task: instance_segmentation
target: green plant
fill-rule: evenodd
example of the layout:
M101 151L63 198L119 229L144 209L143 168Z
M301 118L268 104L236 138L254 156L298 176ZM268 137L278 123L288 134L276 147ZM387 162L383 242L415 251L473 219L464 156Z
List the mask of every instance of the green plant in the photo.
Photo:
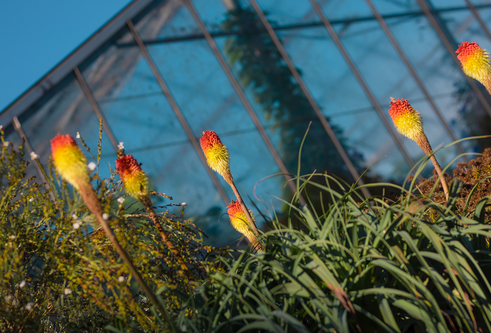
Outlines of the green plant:
M109 323L129 331L160 331L165 326L117 254L76 191L69 188L54 172L51 165L46 175L50 188L49 192L33 178L25 179L26 166L37 161L28 162L24 160L24 149L5 142L2 131L1 135L0 168L0 332L102 332ZM181 308L180 301L170 290L177 290L188 295L195 286L182 279L179 263L162 241L148 213L131 198L126 199L112 169L109 179L100 179L97 168L90 176L103 212L107 215L118 240L129 254L146 281L151 281L151 289L159 291L159 299L169 313L175 315ZM201 261L206 253L200 230L182 218L166 211L156 214L169 237L178 247L197 278L196 284L201 283L206 275ZM99 154L94 162L98 167L101 149L99 145Z
M487 197L480 197L476 206L463 215L456 204L462 189L460 180L452 181L449 202L437 202L432 199L436 188L417 196L414 178L408 185L410 190L390 184L383 184L402 194L394 202L385 197L362 200L351 186L325 174L325 184L311 182L312 175L298 177L300 192L308 185L318 189L318 196L330 196L333 204L316 210L310 205L299 208L290 202L289 224L284 226L273 216L269 232L263 235L264 252L254 254L249 251L233 251L228 257L216 256L213 264L223 269L210 275L208 280L187 301L186 311L193 315L179 317L179 324L194 332L241 332L249 330L275 332L485 332L491 331L491 285L491 255L487 239L491 234L491 226L486 218ZM416 169L416 176L420 173L429 158ZM295 227L294 218L302 223L300 227ZM332 183L343 190L333 190Z

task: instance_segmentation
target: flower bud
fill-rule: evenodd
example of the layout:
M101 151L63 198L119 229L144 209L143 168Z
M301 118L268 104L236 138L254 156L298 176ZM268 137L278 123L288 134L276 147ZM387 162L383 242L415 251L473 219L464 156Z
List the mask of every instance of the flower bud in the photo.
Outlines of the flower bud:
M141 201L143 201L147 198L149 193L148 186L148 179L145 173L141 169L140 165L132 155L126 155L119 157L116 161L116 168L124 185L125 190L127 194Z
M90 182L90 180L87 168L87 161L85 157L75 141L70 135L62 135L58 134L55 138L51 140L51 147L54 165L57 171L61 176L65 180L78 190L80 189L81 184Z

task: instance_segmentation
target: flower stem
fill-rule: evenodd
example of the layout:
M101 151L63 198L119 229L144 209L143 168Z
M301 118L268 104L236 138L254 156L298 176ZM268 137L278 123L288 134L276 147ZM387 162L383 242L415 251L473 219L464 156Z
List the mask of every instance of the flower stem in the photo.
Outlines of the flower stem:
M260 250L259 249L264 251L264 247L257 241L257 237L259 234L257 227L248 210L235 184L231 175L228 177L224 177L224 178L231 187L242 209L242 210L246 216L250 226L252 230L256 237L256 240L255 245L253 242L253 246L256 250Z
M143 278L132 262L129 256L119 243L107 221L102 218L103 211L99 201L95 192L90 184L83 182L79 186L79 191L83 200L91 212L91 213L95 215L96 219L101 225L117 253L118 253L125 263L130 272L150 300L160 312L173 331L177 331L177 328L169 316L167 312L162 306L155 295L149 288L143 279Z
M438 162L435 157L429 142L425 134L421 135L416 141L417 143L420 147L430 159L433 164L436 171L439 177L445 195L447 201L449 197L449 192L448 187L446 182L441 168Z
M172 253L174 254L188 280L192 281L196 281L195 276L191 272L182 258L181 254L171 241L160 223L156 214L153 208L152 202L151 202L150 198L146 197L142 202L149 214L164 242Z

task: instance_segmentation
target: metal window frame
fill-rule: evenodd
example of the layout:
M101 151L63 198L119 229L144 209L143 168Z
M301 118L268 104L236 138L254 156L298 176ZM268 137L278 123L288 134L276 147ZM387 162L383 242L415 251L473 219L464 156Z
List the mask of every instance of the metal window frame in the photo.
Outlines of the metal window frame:
M47 74L7 107L0 113L0 125L6 127L10 125L14 116L18 117L49 90L64 79L68 75L73 71L73 68L79 65L116 33L125 26L127 20L135 16L149 6L155 0L138 0L130 3L99 30L89 38L79 47L64 59Z
M443 125L447 133L454 142L458 140L445 119L424 84L397 41L391 31L384 19L373 4L371 0L365 0L368 5L374 14L389 40L399 55L401 59L404 63L406 67L424 95L427 100L430 104L442 125ZM463 156L466 161L469 160L467 156L465 151L460 143L455 143L458 149Z
M166 97L169 103L180 123L187 135L189 141L198 155L212 181L219 193L224 203L228 205L229 201L227 194L213 171L208 167L206 159L202 152L199 144L190 127L172 94L169 88L158 69L155 63L148 52L131 20L126 23L142 54L149 66L154 76Z
M424 11L425 15L443 43L446 49L458 68L462 68L460 62L455 54L455 50L450 39L449 39L445 33L446 27L441 24L436 16L437 12L433 8L431 4L426 0L416 0L418 4L421 8ZM479 101L487 113L491 116L491 104L479 88L474 79L472 79L463 73L461 74L463 75L474 92Z
M213 38L201 19L196 9L190 0L183 0L189 10L200 28L214 54L245 107L273 158L283 174L286 180L288 185L293 193L296 193L297 189L296 185L285 165L272 143L263 126L247 98L244 92L237 81L225 60L221 54ZM303 197L300 195L299 200L302 206L306 203Z

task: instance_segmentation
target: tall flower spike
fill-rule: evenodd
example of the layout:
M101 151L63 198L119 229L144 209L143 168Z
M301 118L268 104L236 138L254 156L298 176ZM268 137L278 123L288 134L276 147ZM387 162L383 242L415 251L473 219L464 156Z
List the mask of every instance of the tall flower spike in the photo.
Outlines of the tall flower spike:
M233 180L230 170L229 153L227 149L223 144L217 134L213 131L204 131L202 137L200 140L200 144L208 164L211 169L217 172L230 184Z
M400 99L396 100L391 97L389 113L398 132L407 137L415 141L428 157L429 156L439 176L446 198L448 199L448 188L445 180L443 176L441 168L433 153L431 146L423 130L423 124L421 116L418 111L412 108L409 102L404 99Z
M242 208L239 202L232 200L228 207L228 214L230 218L231 224L236 230L246 237L253 246L259 248L262 246L257 244L257 238L253 231L252 231L251 227L247 221L247 218L245 214L242 210ZM249 210L249 213L254 220L253 215Z
M89 174L87 168L87 161L85 157L75 141L70 135L63 135L59 134L51 140L51 146L54 165L58 173L69 183L79 191L83 183L89 183Z
M78 190L83 200L88 208L102 226L104 231L118 253L123 259L125 263L132 275L137 281L145 293L164 316L167 317L167 314L153 293L149 288L125 251L119 243L107 222L103 217L103 210L96 194L91 185L87 167L86 159L73 138L69 135L62 135L58 134L51 142L52 155L55 167L60 176ZM169 317L165 319L169 322Z
M257 228L253 219L234 183L232 175L230 171L229 154L227 148L223 144L217 134L213 131L205 131L200 140L200 144L209 166L213 170L219 173L231 187L254 233L258 234Z
M116 161L116 169L118 172L123 183L126 193L131 196L138 200L143 201L148 195L148 179L146 175L142 170L140 166L136 160L132 155L124 155L119 157Z
M118 158L116 161L116 167L124 186L126 193L138 200L144 205L162 238L164 242L169 249L176 257L184 273L191 280L195 279L183 260L181 255L178 250L171 241L169 237L159 221L159 219L153 208L153 205L149 196L148 183L148 178L135 158L131 155L124 155L124 150L120 149L118 152Z
M232 200L228 207L228 214L230 218L231 224L235 229L243 235L246 236L251 243L255 242L256 238L255 234L251 230L251 228L247 222L247 219L241 207L239 202ZM252 211L250 212L252 219L253 217Z
M489 54L476 43L463 42L456 51L458 54L457 58L459 59L462 65L462 69L466 75L481 82L487 89L491 94L491 67Z

